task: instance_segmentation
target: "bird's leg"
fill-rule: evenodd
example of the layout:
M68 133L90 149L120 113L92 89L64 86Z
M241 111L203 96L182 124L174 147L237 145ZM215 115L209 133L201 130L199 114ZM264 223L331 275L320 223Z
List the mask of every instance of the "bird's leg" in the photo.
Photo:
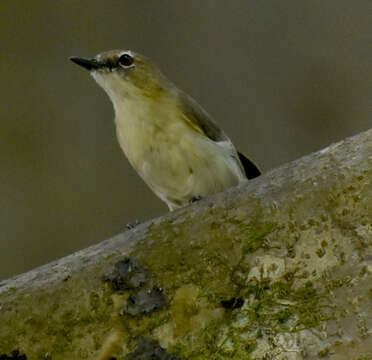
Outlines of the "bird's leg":
M196 196L192 196L189 202L192 203L199 201L202 199L202 196L198 195Z

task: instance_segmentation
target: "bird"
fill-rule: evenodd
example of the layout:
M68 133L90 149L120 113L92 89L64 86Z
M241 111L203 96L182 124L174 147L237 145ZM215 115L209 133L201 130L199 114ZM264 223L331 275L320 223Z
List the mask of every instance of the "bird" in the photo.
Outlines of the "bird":
M88 70L94 79L104 90L112 101L115 114L116 135L120 146L133 168L157 196L166 203L170 211L180 208L200 199L225 190L249 179L253 179L261 174L259 168L250 160L237 150L229 138L201 105L171 82L149 58L131 50L109 50L92 57L70 57L70 60Z

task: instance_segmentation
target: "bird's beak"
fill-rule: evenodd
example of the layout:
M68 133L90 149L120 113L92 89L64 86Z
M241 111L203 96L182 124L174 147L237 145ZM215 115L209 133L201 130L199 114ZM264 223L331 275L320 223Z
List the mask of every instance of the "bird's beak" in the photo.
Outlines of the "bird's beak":
M70 57L69 59L79 65L89 70L93 70L101 68L105 66L105 64L93 58L74 57Z

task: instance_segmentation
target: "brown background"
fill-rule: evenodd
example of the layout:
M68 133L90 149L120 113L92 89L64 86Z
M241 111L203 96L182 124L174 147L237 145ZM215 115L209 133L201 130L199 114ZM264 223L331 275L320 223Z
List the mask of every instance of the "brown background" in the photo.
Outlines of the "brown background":
M263 1L189 0L86 0L82 1L0 0L0 99L0 278L11 276L102 240L123 230L126 223L138 219L143 220L166 213L167 209L147 188L133 171L119 149L114 132L112 106L105 94L84 71L68 61L70 55L91 55L113 48L130 48L151 57L173 81L199 101L223 127L241 151L254 159L265 171L371 127L372 69L372 6L370 0L267 0Z

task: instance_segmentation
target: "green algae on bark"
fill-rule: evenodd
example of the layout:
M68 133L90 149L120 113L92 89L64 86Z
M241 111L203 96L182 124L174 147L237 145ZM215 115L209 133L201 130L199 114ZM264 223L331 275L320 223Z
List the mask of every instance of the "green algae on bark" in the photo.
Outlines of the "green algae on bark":
M356 137L288 165L252 182L135 228L116 238L4 283L0 285L0 356L16 350L30 359L122 359L129 354L136 354L139 340L144 336L161 347L164 354L186 360L219 359L276 359L283 360L320 359L372 359L372 285L372 187L370 181L372 174L372 130ZM151 289L156 285L165 295L168 302L150 313L129 314L120 310L128 306L133 288L126 278L123 286L111 286L104 281L104 275L113 272L115 264L128 258L140 269L146 269L146 275L133 283ZM233 299L239 299L239 306L227 306Z

